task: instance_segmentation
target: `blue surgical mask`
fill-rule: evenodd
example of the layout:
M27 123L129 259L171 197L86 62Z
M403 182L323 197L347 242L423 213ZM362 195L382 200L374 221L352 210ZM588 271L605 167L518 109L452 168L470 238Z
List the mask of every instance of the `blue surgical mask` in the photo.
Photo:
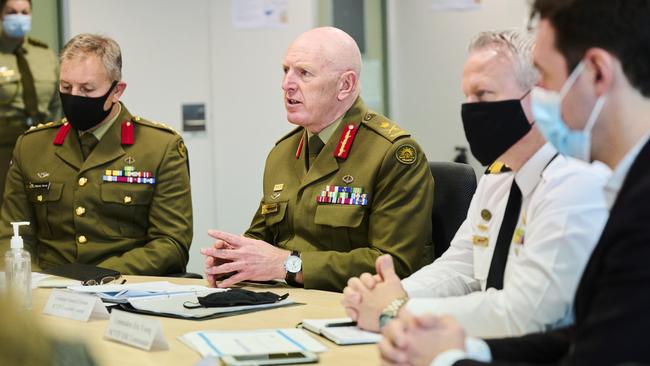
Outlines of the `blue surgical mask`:
M2 21L3 30L5 34L12 38L24 38L26 34L30 31L31 27L31 16L23 14L9 14L5 15Z
M552 91L537 87L533 89L531 94L532 98L532 112L537 126L548 142L555 146L560 153L585 161L591 162L591 133L598 117L604 105L606 98L605 94L599 97L591 113L583 130L571 130L562 119L561 105L563 99L572 87L585 68L584 62L580 62L573 71L559 92Z

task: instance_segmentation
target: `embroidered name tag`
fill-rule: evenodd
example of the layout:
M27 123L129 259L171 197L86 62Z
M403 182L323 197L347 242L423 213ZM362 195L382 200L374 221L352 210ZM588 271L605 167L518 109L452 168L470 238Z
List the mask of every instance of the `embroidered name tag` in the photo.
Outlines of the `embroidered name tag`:
M266 215L271 213L275 213L278 211L279 207L277 203L271 203L269 204L263 204L261 209L261 213L262 215Z
M49 190L51 185L49 182L43 183L33 183L31 182L26 184L26 189L41 190Z

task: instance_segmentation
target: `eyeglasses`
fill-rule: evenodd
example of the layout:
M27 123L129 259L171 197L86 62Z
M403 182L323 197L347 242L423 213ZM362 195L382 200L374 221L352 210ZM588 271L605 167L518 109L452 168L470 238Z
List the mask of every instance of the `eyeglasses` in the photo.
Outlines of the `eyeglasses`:
M119 279L121 276L117 275L119 276L107 276L102 278L98 281L94 279L86 280L88 281L82 282L83 286L90 286L103 285L108 284ZM118 284L123 284L127 281L126 279L122 279L122 281Z

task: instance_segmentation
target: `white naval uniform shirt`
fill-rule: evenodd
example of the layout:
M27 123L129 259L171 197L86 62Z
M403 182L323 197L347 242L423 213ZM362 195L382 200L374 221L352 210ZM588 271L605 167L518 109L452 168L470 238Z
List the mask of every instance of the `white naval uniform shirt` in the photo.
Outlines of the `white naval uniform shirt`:
M441 353L433 360L430 366L449 366L462 359L470 359L485 362L492 362L492 356L489 346L482 340L471 337L467 337L465 343L465 350L455 349L451 349ZM627 175L631 167L641 150L650 139L650 134L646 134L626 155L619 163L611 175L605 187L605 195L609 210L613 206Z
M422 268L402 282L410 298L405 308L415 314L449 314L456 318L470 336L487 338L513 336L552 329L572 322L572 305L579 279L605 224L608 214L603 188L611 172L602 164L591 165L560 155L550 144L546 144L529 159L518 172L485 175L480 181L471 202L467 217L453 239L448 250L433 263ZM485 289L490 265L513 178L522 191L522 207L510 250L505 270L503 290ZM487 246L475 245L473 237L487 237ZM481 214L484 209L491 211L491 219L485 220Z

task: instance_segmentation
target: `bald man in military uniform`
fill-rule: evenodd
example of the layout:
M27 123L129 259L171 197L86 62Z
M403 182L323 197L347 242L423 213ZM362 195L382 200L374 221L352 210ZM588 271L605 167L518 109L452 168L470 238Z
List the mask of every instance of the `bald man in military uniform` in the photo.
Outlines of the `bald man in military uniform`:
M60 116L60 102L56 93L58 85L58 61L53 51L44 43L24 34L31 23L32 3L27 0L0 0L0 6L3 22L3 29L0 35L0 207L2 203L2 194L13 149L17 138L32 125L52 120Z
M22 229L27 249L32 252L35 268L44 270L71 262L87 263L131 274L157 275L184 272L187 263L192 234L192 218L189 176L186 151L181 137L170 128L132 115L119 100L127 85L121 79L121 53L118 45L110 38L82 33L70 40L62 51L60 92L65 118L61 121L39 125L24 133L17 142L8 176L4 203L0 216L0 251L8 249L11 221L30 221L32 226Z
M359 95L360 52L354 40L341 30L334 28L318 28L302 34L288 49L283 65L285 74L282 85L289 122L300 126L277 142L267 158L263 186L263 198L249 228L243 237L219 231L209 231L215 240L212 247L201 249L206 258L206 273L211 284L226 287L243 280L286 279L289 284L327 290L341 291L349 278L374 267L374 260L382 254L391 254L395 260L398 274L406 276L430 261L432 251L431 214L433 195L433 182L425 155L410 134L388 119L368 109ZM217 283L225 274L231 277Z

